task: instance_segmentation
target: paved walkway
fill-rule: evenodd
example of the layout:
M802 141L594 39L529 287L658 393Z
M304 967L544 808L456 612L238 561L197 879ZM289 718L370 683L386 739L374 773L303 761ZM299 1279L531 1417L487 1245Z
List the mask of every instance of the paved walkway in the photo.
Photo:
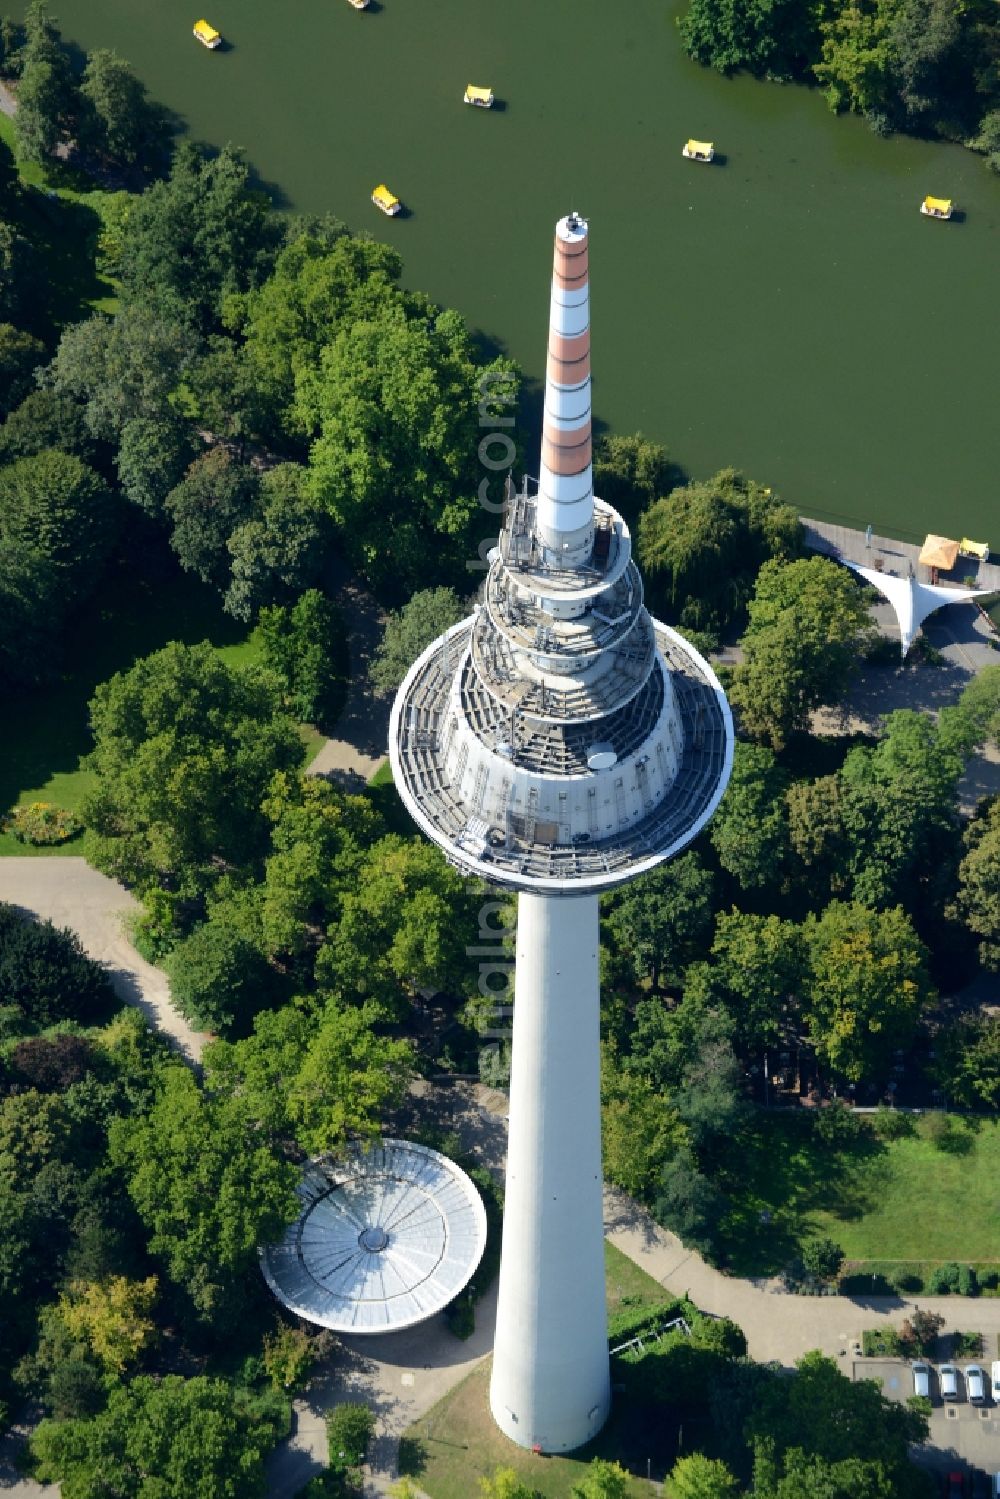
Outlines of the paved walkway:
M823 734L880 734L880 720L891 711L904 708L936 714L941 708L955 704L971 678L988 667L1000 666L1000 654L991 647L992 630L981 613L972 601L954 605L925 621L922 634L941 656L939 663L930 664L913 655L906 663L865 663L842 704L817 710L810 723L814 731ZM964 815L971 815L981 797L1000 793L1000 746L989 744L972 756L959 787L959 804ZM895 617L888 602L879 602L872 610L882 635L899 638Z
M882 559L886 573L907 577L910 567L918 581L931 582L930 570L917 562L922 544L915 544L873 534L869 545L865 530L799 517L805 531L805 543L809 548L836 556L847 562L874 567L878 558ZM940 582L972 578L975 586L1000 591L1000 566L995 562L980 563L975 559L959 557L952 574L941 574Z
M345 706L336 726L337 736L326 741L309 767L311 773L324 776L351 790L360 789L386 760L390 702L375 696L369 684L368 673L372 658L381 639L385 615L372 595L353 577L342 581L337 591L337 603L348 626L348 644L351 674Z
M325 1465L328 1457L324 1415L342 1401L362 1401L376 1413L376 1434L365 1484L366 1496L384 1495L398 1476L399 1439L403 1432L473 1370L492 1350L496 1309L496 1286L476 1306L476 1328L469 1340L458 1340L448 1329L443 1314L413 1329L383 1337L341 1339L327 1366L310 1385L305 1397L295 1400L293 1436L270 1456L267 1472L269 1499L288 1499Z
M123 1001L138 1006L151 1024L168 1037L183 1057L195 1065L209 1036L196 1031L172 1005L167 978L163 972L142 958L123 933L124 918L140 910L139 903L124 887L90 867L82 857L32 857L0 856L0 899L76 933L88 955L107 966L112 986Z
M16 99L8 86L0 81L0 112L12 118L16 111Z

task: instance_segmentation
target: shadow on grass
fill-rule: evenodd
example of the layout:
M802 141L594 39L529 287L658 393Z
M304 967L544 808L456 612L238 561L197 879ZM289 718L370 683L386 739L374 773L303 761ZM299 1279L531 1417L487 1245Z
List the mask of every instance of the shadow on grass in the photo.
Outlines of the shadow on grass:
M856 1137L832 1143L821 1139L811 1113L758 1111L740 1138L738 1170L732 1170L725 1185L732 1205L719 1239L726 1266L735 1274L749 1276L774 1275L789 1265L809 1235L809 1214L820 1209L846 1219L862 1217L876 1194L886 1165L886 1148L873 1132L863 1128Z
M0 763L0 810L14 804L23 792L42 789L54 775L80 776L80 781L69 784L65 801L75 806L86 788L79 762L92 748L87 707L97 685L173 640L191 644L206 640L219 647L244 642L247 628L223 614L216 593L166 560L158 578L138 578L132 565L112 568L95 597L68 623L63 635L67 647L56 680L40 688L20 693L6 703L4 754Z
M19 208L19 221L36 254L33 291L37 300L33 321L56 333L69 324L88 316L93 302L115 296L114 287L97 274L94 263L95 246L100 229L100 218L94 209L82 202L58 196L50 196L41 189L24 189ZM57 164L47 172L49 180L60 187L60 170ZM73 177L66 185L76 187L79 174L62 167L62 172Z

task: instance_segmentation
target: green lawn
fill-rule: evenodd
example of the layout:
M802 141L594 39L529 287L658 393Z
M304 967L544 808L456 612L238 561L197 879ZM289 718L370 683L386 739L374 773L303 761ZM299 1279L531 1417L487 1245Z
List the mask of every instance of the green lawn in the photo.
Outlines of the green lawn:
M826 1235L840 1244L851 1261L999 1261L1000 1239L997 1233L997 1184L1000 1180L1000 1123L988 1120L957 1128L964 1154L940 1150L918 1135L882 1144L867 1127L857 1143L835 1149L818 1142L810 1118L801 1113L757 1113L745 1133L739 1181L729 1187L735 1206L724 1227L727 1268L740 1275L773 1274L789 1264L804 1241Z
M1000 1258L998 1195L1000 1191L1000 1124L994 1121L977 1121L978 1129L968 1131L968 1153L950 1154L917 1137L891 1142L885 1156L873 1161L867 1171L864 1209L857 1217L816 1209L809 1216L809 1226L816 1234L834 1237L850 1260L894 1259L996 1261Z
M539 1456L515 1447L496 1428L488 1407L489 1361L485 1362L406 1432L400 1448L400 1471L411 1475L432 1499L472 1499L478 1492L478 1480L502 1465L511 1467L547 1499L564 1499L580 1479L595 1454L628 1465L627 1455L621 1450L623 1429L615 1414L595 1444L567 1457ZM611 1314L631 1306L654 1305L669 1299L661 1286L612 1245L605 1243L608 1307ZM642 1499L657 1492L654 1486L637 1476L629 1488L630 1499Z
M609 1318L619 1311L646 1306L654 1306L672 1298L660 1284L609 1242L605 1242L606 1288Z
M173 639L192 644L208 639L230 666L252 664L261 655L246 626L223 615L216 593L190 576L173 569L156 583L129 576L115 577L81 613L66 632L66 654L60 678L40 691L23 694L7 707L4 749L0 765L0 811L17 803L47 799L74 810L93 784L93 776L79 764L91 747L86 707L97 685ZM36 849L0 832L0 855L73 855L82 852L79 838L54 848ZM312 759L324 737L315 727L301 726L305 763Z

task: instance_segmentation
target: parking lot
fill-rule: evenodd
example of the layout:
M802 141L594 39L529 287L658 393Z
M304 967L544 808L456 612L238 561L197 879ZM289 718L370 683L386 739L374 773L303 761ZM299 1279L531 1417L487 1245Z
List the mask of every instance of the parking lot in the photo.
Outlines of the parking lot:
M1000 1472L1000 1408L991 1401L981 1408L967 1402L964 1375L960 1383L961 1399L943 1405L936 1365L932 1365L931 1390L933 1408L930 1420L929 1444L920 1452L920 1462L942 1474L960 1467L967 1472L978 1469L992 1475ZM886 1397L903 1403L914 1393L912 1368L906 1360L861 1358L851 1362L853 1380L872 1379L880 1381ZM963 1361L958 1364L963 1370L967 1361Z

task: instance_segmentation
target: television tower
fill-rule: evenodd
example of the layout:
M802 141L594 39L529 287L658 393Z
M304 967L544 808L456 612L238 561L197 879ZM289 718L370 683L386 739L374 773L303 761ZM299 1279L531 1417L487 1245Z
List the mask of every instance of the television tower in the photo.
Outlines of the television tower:
M729 781L734 735L727 701L711 667L677 632L650 619L625 520L592 492L589 225L573 212L556 225L540 477L509 493L499 541L475 612L431 645L410 668L393 705L389 749L395 784L414 820L461 871L519 893L507 1177L490 1407L500 1428L518 1445L558 1453L594 1438L609 1413L610 1393L605 1291L600 1105L598 897L682 851L711 817Z

